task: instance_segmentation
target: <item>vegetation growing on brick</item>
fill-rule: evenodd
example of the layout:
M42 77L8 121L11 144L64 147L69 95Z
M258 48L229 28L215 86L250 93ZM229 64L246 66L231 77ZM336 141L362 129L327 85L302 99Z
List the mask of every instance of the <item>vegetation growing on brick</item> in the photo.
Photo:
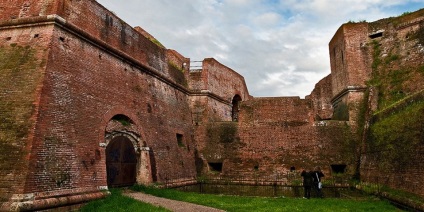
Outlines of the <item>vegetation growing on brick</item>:
M349 120L349 107L345 103L341 102L340 103L336 105L338 106L334 108L334 111L332 119L335 120L340 120L345 121Z
M0 132L0 169L3 170L2 173L14 173L17 166L20 169L26 169L22 156L26 153L24 148L28 137L29 131L33 125L31 118L35 109L34 102L36 87L42 76L37 70L40 64L35 57L36 51L28 46L22 46L13 44L8 47L1 47L0 50ZM12 187L8 183L21 177L19 174L11 175L0 175L0 181L3 188ZM1 194L0 201L5 201L8 197ZM14 163L8 163L8 161L14 161Z
M424 144L424 100L411 104L383 118L372 124L370 137L367 151L375 153L380 162L378 166L386 170L395 168L396 169L401 169L406 167L407 165L415 155L413 154L418 147Z
M219 122L221 123L209 124L207 128L207 133L209 140L209 142L218 143L229 143L233 142L237 140L237 122Z
M244 144L242 143L237 135L237 122L212 122L207 124L206 129L206 147L202 151L202 153L206 159L214 161L218 160L222 161L224 158L231 160L238 158L237 150L243 147Z
M184 70L180 67L179 68L176 64L169 62L168 65L168 69L171 76L175 81L177 83L183 86L187 87L188 85L187 79L186 78L184 74Z
M372 43L373 49L372 58L373 56L371 79L366 83L370 86L378 87L379 95L378 107L380 110L411 94L416 90L414 89L415 83L412 82L420 73L423 66L415 67L408 64L402 64L403 57L400 55L392 52L397 52L399 47L395 46L391 46L389 50L388 49L389 54L383 57L382 48L381 44L377 41L373 39Z
M324 139L328 143L327 145L334 151L339 152L338 156L340 157L335 159L337 160L347 162L347 165L355 165L357 157L357 152L354 150L357 150L359 144L357 138L349 125L344 121L330 121L327 125L321 126L317 128L319 135L319 137ZM350 174L353 174L354 170L350 170ZM336 123L329 123L334 122Z
M36 60L34 57L35 51L29 47L15 46L16 47L6 48L0 48L0 77L1 88L0 93L0 143L22 143L22 139L26 138L29 129L33 122L29 119L34 111L34 107L33 103L36 86L41 76L35 70L37 67Z

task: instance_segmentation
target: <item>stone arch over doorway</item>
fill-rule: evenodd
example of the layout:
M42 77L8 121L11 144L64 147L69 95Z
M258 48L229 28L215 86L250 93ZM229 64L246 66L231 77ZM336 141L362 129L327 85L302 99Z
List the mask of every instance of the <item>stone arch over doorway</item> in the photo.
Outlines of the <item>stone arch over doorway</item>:
M105 131L105 151L107 183L108 187L119 187L132 185L136 183L140 151L140 143L141 137L135 124L129 117L122 114L117 114L112 117L107 124Z
M240 108L240 102L242 101L242 97L241 99L240 95L237 94L233 97L232 102L232 121L238 121L238 117Z
M142 128L137 116L125 107L116 107L105 113L103 117L99 135L99 146L103 149L102 154L102 161L104 161L105 167L104 177L105 181L105 188L107 188L106 184L108 176L107 177L106 154L107 154L106 149L113 139L119 136L124 136L131 142L137 157L136 176L136 183L148 185L155 181L155 177L157 173L153 149L148 146L148 142L144 139L147 137L143 134Z

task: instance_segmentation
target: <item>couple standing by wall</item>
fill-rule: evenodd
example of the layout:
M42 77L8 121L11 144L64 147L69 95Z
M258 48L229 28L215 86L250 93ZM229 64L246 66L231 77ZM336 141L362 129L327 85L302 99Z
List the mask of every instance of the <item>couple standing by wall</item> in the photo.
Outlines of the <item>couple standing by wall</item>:
M321 171L320 167L315 167L314 171L307 169L303 170L301 174L303 178L304 194L304 198L310 199L311 195L311 191L313 187L316 192L318 198L323 198L321 178L325 176L324 175Z

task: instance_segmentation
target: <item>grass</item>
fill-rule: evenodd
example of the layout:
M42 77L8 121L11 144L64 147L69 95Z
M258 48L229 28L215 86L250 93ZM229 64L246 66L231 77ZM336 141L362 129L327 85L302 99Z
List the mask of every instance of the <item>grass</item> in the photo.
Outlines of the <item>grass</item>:
M135 186L131 189L156 196L208 206L221 209L227 211L298 211L387 211L401 211L388 203L380 200L371 196L366 199L356 200L327 198L321 199L311 199L289 198L279 197L275 198L265 197L254 197L232 196L223 195L201 194L185 192L169 189L160 189L152 187L139 186ZM128 197L123 196L120 189L111 189L111 195L103 199L92 201L80 209L80 211L137 211L169 211L169 210L138 201Z
M161 207L157 207L147 203L137 201L129 197L123 196L120 189L110 189L111 195L107 196L106 198L90 202L81 208L80 211L85 212L85 211L90 212L101 211L103 212L108 211L119 212L128 211L132 211L136 212L139 211L148 212L150 211L159 212L163 211L164 212L170 211Z
M229 196L223 195L200 194L194 193L184 192L168 189L159 189L150 187L138 186L134 186L133 190L139 191L161 197L193 203L212 207L222 209L228 211L400 211L385 201L370 197L369 199L363 200L334 199L330 198L320 199L311 199L289 198L280 197L276 198L256 197Z

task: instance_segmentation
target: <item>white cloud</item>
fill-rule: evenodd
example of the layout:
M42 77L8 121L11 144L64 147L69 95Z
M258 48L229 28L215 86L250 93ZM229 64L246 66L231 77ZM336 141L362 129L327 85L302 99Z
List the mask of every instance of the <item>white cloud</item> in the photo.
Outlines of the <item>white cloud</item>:
M104 5L132 26L141 26L168 48L174 49L193 60L201 60L208 57L213 57L244 76L250 93L254 96L304 96L310 94L315 84L330 73L329 64L328 43L340 25L351 20L356 21L364 20L371 21L387 17L399 15L406 11L413 11L424 7L422 0L272 0L204 0L200 1L184 0L175 1L167 0L126 0L125 2L113 0L97 0Z

